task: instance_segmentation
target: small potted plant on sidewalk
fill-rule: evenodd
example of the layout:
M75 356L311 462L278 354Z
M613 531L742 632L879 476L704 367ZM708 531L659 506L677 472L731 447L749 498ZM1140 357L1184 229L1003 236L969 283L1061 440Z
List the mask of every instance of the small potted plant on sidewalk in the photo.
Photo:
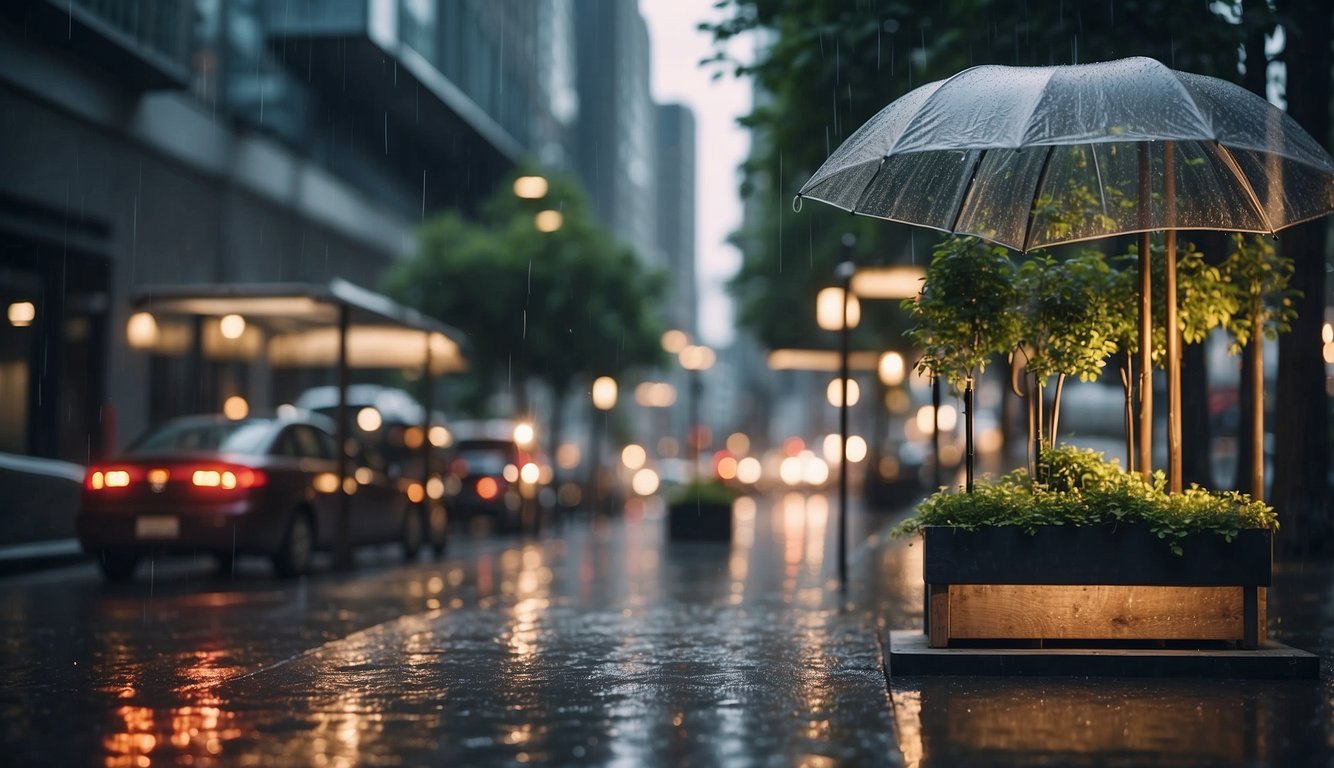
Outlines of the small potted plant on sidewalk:
M668 499L668 534L670 540L730 541L732 532L732 505L739 495L737 491L717 480L697 478L677 489Z

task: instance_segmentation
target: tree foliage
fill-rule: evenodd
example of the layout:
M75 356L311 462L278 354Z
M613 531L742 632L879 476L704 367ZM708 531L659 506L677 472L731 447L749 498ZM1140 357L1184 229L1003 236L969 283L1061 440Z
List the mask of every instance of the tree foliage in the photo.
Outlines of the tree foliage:
M1015 281L1016 271L1004 248L988 244L976 238L950 236L936 247L920 296L903 302L916 324L907 334L921 353L917 366L918 371L942 377L952 383L966 382L983 372L990 356L1009 352L1018 341L1021 331L1019 307L1020 297Z
M1036 3L1017 0L720 0L720 21L702 25L716 40L718 53L711 63L719 76L749 76L757 90L756 106L741 122L754 130L754 152L745 166L741 192L754 203L744 230L735 238L743 253L743 266L732 282L741 322L769 346L803 346L811 343L811 325L802 323L819 287L832 284L840 234L850 230L858 236L858 263L899 263L924 260L932 236L908 226L850 217L824 205L808 205L797 215L788 206L797 189L842 141L884 106L919 85L979 64L1040 65L1088 62L1143 54L1191 71L1233 78L1237 72L1237 51L1249 28L1217 16L1209 3L1182 3L1169 0L1120 0L1114 3ZM727 46L740 36L759 33L754 60L730 59ZM882 337L867 341L885 343L899 334L890 320L864 323L859 332L866 335L882 328Z
M471 394L464 407L480 414L490 393L503 382L512 381L519 387L528 378L539 380L561 398L579 381L599 375L619 375L634 367L657 362L662 324L655 312L664 283L662 276L645 269L632 252L614 242L593 220L582 192L574 180L559 175L549 179L549 189L543 200L521 200L504 184L482 206L479 221L468 221L451 212L423 225L417 254L397 265L388 276L386 290L392 296L462 330L471 341ZM555 232L541 232L533 225L536 212L549 209L562 212L563 223Z

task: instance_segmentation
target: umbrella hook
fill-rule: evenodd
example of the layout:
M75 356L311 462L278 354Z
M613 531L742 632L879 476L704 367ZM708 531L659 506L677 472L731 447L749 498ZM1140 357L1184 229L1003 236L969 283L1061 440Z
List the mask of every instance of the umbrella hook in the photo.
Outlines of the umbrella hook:
M793 197L792 206L793 211L799 213L802 209L802 204L803 196L799 193Z

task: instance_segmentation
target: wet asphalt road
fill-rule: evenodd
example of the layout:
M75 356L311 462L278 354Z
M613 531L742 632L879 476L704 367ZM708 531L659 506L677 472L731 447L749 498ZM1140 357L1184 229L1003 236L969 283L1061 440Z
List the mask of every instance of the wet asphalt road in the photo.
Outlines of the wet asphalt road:
M1330 672L1334 638L1328 565L1281 569L1270 599L1276 637L1323 654L1322 681L1291 683L897 678L888 689L877 638L890 628L921 626L920 549L883 538L886 517L853 514L850 588L842 595L834 582L834 503L824 496L778 495L740 505L732 545L666 543L660 510L633 508L617 519L571 522L535 538L456 537L443 561L401 564L392 549L361 552L353 573L319 572L297 582L274 581L263 561L241 562L235 575L217 576L209 560L153 562L131 585L104 586L91 564L0 579L0 730L5 765L782 765L1332 765L1334 742Z

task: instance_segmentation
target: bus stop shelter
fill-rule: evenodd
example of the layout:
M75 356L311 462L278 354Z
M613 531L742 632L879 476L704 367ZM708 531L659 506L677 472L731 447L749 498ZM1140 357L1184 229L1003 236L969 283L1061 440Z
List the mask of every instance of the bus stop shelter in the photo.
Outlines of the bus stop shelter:
M326 284L274 283L191 284L146 286L133 294L126 338L132 348L163 355L185 355L196 364L206 359L263 361L272 368L334 368L338 395L336 424L340 478L348 476L347 440L350 434L347 395L351 369L422 369L423 436L429 435L433 377L467 369L466 339L459 331L374 292L337 278ZM350 561L348 527L349 503L344 490L335 543L335 562L346 566ZM423 439L422 503L429 510L430 439Z

